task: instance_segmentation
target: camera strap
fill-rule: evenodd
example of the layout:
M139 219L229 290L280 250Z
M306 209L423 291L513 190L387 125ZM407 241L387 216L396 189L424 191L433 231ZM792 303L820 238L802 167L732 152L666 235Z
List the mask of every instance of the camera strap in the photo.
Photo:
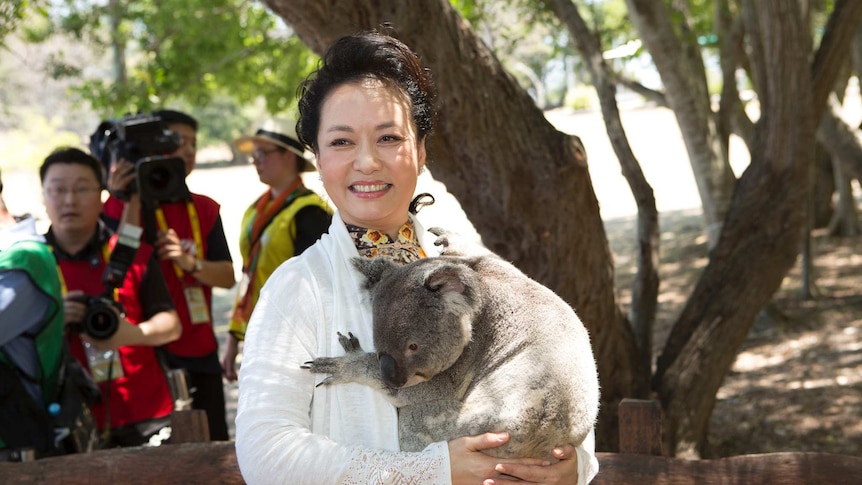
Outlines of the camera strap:
M62 269L58 260L57 265L57 272L59 280L60 285L61 295L65 296L68 292L68 288L67 288L63 274ZM103 263L107 265L110 257L111 249L108 242L107 242L102 245L102 251ZM114 292L113 297L115 301L119 301L119 288L114 288ZM53 247L51 247L51 248L53 252Z

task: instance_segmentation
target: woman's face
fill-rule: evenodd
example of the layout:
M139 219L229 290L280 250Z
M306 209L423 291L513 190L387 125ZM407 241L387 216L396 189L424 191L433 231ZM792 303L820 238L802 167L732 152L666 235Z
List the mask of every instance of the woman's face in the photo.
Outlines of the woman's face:
M296 181L298 177L296 155L292 152L282 148L272 143L256 140L253 145L252 159L261 182L279 191L284 190Z
M419 169L425 164L426 153L423 139L418 141L415 127L411 118L409 101L400 91L377 80L364 80L335 87L323 102L317 139L319 148L317 156L318 168L325 188L333 203L337 207L344 222L362 227L381 230L393 235L408 219L408 208L415 191Z

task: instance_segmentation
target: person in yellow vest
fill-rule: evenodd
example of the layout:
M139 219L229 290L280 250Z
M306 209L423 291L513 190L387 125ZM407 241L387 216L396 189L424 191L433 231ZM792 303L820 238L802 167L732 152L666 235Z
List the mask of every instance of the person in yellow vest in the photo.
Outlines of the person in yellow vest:
M240 152L250 155L261 182L269 188L247 208L242 219L240 237L240 251L243 262L243 272L230 322L225 355L221 358L225 378L230 381L237 380L236 361L240 343L244 338L246 327L263 285L272 272L283 262L301 253L317 241L328 229L333 211L322 197L304 186L300 174L305 171L315 171L312 157L298 140L293 120L273 120L267 122L253 135L240 137L233 143Z

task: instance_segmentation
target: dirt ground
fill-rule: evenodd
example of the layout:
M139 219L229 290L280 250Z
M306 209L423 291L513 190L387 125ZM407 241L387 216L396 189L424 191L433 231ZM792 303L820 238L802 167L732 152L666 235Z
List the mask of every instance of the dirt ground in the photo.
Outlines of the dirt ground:
M785 279L774 301L775 312L771 317L761 316L753 327L720 391L710 424L708 456L719 456L788 451L814 451L862 456L862 292L862 237L831 238L819 233L813 239L816 298L807 299L800 297L801 267L799 262ZM661 214L661 281L654 354L658 352L706 261L707 251L699 211L667 211ZM630 283L634 274L634 219L629 217L606 221L606 228L616 260L618 289L622 305L630 303Z

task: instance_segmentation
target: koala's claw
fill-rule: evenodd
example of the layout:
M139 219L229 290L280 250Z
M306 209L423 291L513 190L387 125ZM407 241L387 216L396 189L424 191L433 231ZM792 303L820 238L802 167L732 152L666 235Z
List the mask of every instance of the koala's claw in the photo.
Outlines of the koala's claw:
M450 241L449 237L452 233L440 227L433 227L428 229L428 231L439 237L434 241L434 245L439 246L447 247L450 245Z
M360 344L358 338L354 336L351 332L348 332L348 337L339 332L337 332L339 342L345 351L349 353L358 352L363 352Z

